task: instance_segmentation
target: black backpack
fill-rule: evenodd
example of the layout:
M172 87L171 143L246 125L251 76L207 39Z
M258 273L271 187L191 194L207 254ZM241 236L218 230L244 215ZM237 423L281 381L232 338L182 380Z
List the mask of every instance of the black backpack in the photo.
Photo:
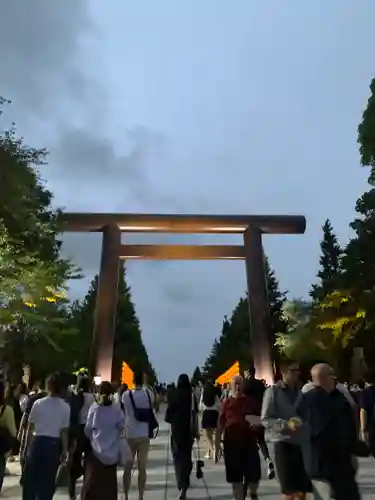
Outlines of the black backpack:
M145 390L147 395L149 403L149 408L140 408L136 407L133 396L132 391L129 391L129 395L130 399L133 409L135 419L140 422L147 423L149 429L148 436L150 439L154 439L157 437L159 429L159 425L155 416L152 406L151 398L148 390Z
M203 389L203 394L202 398L203 402L206 407L211 407L215 404L216 398L216 391L214 387L212 386L208 386Z
M14 446L15 438L10 434L9 430L5 427L0 426L0 455L3 456L7 454L13 447ZM0 411L0 418L2 417L6 408L5 404Z
M84 405L84 393L82 392L77 393L72 393L69 399L70 411L70 433L72 437L76 437L78 435L79 431L81 425L79 417L80 417L80 413Z

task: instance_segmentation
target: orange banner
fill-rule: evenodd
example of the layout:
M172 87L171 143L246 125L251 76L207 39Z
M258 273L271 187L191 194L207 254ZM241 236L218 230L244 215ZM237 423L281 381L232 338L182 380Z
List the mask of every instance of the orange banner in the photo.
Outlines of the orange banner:
M240 369L239 362L235 362L230 368L216 379L216 384L223 385L231 381L233 377L239 375L240 373Z
M133 372L129 366L124 360L122 363L122 372L121 383L123 384L127 384L127 385L129 389L133 389L134 387L134 374Z

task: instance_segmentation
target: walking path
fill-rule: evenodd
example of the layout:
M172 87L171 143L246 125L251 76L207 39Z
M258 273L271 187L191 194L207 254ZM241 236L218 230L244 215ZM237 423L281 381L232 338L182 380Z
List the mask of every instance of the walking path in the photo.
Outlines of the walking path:
M149 460L148 487L144 500L168 500L177 498L174 473L169 450L169 431L167 425L162 422L158 438L152 443ZM195 469L192 475L192 487L189 493L189 499L211 500L228 500L232 499L230 489L225 481L224 468L222 463L215 465L206 460L204 469L205 473L204 481L195 479ZM361 460L359 479L364 500L369 500L375 496L375 461L371 459ZM19 485L19 463L8 465L12 475L5 478L2 498L13 500L20 500L22 496L21 489ZM260 483L259 498L265 497L269 500L280 499L278 481L265 479ZM136 489L137 473L135 470L132 483L131 500L136 500L138 497ZM57 500L67 500L68 496L66 490L59 490L54 497ZM119 469L119 499L123 498L122 489L122 473ZM267 477L264 469L263 477ZM162 420L162 412L159 419Z

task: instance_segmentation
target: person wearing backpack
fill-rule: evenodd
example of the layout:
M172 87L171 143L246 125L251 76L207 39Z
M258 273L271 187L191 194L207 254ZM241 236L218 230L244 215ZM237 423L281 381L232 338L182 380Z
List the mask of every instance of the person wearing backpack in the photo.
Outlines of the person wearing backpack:
M16 430L15 420L13 408L5 403L5 386L3 380L0 383L0 493L2 489L6 468L6 458L8 454L12 449L16 440L17 431Z
M205 456L206 459L214 459L214 435L217 425L220 407L220 400L218 396L217 390L213 384L208 381L204 386L201 396L199 408L202 413L202 419L201 424L204 434L205 440L207 444L207 452Z
M84 457L89 445L89 443L84 431L88 413L90 408L95 401L94 395L90 391L90 382L88 377L80 377L78 380L76 391L70 394L69 400L70 408L70 423L69 434L70 450L69 473L69 498L72 500L76 498L76 483L83 473L83 463Z

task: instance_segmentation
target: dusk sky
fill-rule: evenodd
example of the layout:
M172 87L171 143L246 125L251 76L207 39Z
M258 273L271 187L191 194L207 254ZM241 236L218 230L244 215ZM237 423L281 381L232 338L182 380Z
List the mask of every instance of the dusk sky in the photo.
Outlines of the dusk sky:
M283 0L239 0L232 2L221 0L112 0L108 2L96 0L2 0L0 19L0 94L13 101L3 117L7 123L16 121L18 130L33 147L47 147L51 154L42 174L55 196L55 204L71 211L182 213L252 213L301 214L307 217L307 234L300 236L271 236L264 238L266 252L282 287L292 297L306 296L317 272L321 226L326 218L330 218L343 244L348 240L356 199L364 190L367 172L360 168L356 130L369 95L369 84L375 73L372 37L375 15L375 0ZM128 277L149 356L161 380L166 381L203 363L215 337L219 336L224 315L230 313L246 289L244 262L136 262L127 264ZM82 297L99 266L100 240L99 235L65 235L63 251L82 268L86 278L72 285L71 297ZM142 242L237 242L236 237L158 236L142 237ZM126 237L126 241L140 241L140 237Z

